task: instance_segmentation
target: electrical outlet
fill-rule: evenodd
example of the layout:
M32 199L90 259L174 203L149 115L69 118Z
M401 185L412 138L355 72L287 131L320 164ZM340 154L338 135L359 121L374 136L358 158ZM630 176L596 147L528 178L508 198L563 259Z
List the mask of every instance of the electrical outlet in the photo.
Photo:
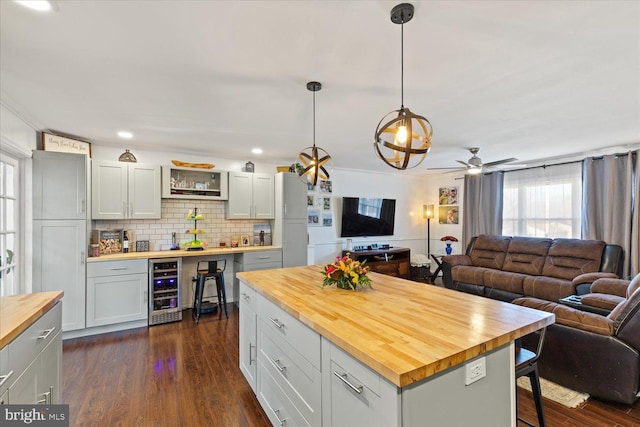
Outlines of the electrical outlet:
M465 365L465 385L469 385L477 381L486 376L486 357L481 357Z

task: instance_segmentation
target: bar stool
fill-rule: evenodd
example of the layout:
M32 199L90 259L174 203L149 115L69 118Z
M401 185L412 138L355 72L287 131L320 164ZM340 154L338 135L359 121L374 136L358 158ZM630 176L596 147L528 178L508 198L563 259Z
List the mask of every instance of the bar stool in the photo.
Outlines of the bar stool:
M518 342L516 345L515 370L515 375L516 379L522 376L529 376L537 414L539 427L545 427L543 404L537 365L537 361L541 353L545 336L546 327L536 332L539 336L536 353L522 347ZM532 424L518 417L518 420L530 426L534 427Z
M197 277L194 279L196 283L192 313L198 325L200 314L212 313L219 309L220 316L224 306L225 315L228 320L228 314L226 300L226 293L224 281L224 271L226 267L226 260L223 260L222 268L218 268L218 261L200 261L197 265ZM216 285L217 301L214 303L204 300L203 296L205 284L208 279L215 279ZM207 263L207 268L201 267L201 263Z

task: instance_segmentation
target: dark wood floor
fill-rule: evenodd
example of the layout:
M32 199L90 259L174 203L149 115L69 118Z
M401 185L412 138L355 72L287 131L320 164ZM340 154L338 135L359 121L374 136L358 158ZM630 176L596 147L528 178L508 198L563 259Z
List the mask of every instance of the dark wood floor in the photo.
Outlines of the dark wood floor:
M230 303L230 318L226 320L215 315L203 315L197 327L190 317L190 311L184 311L184 321L169 324L65 341L63 349L63 402L70 405L70 425L75 426L266 426L270 424L238 367L238 310ZM633 406L610 404L590 399L579 408L571 409L545 399L547 426L640 427L640 403ZM530 392L518 389L519 416L535 424L536 416Z

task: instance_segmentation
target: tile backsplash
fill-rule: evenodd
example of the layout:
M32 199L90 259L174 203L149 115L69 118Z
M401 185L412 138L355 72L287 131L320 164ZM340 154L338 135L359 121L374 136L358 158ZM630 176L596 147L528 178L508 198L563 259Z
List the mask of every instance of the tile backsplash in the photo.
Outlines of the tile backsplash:
M204 220L199 220L197 226L204 231L204 235L198 235L198 239L207 242L208 247L218 247L221 240L230 246L231 238L237 236L253 234L253 225L258 224L268 224L267 220L225 220L225 201L199 200L162 199L161 210L161 219L129 220L93 220L93 229L123 229L128 230L131 250L135 250L135 241L142 240L149 240L149 251L170 249L172 232L176 232L176 238L179 245L184 242L192 240L193 236L185 233L185 231L194 227L194 221L187 219L187 213L195 208L204 216Z

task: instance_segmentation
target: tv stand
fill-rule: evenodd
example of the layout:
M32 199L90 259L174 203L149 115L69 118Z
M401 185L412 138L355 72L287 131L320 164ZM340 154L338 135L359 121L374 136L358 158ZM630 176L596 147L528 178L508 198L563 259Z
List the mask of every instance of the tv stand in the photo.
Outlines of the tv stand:
M357 251L343 251L342 254L344 256L349 252L352 259L362 262L366 260L365 266L369 266L373 272L409 279L410 273L410 249L406 248L393 247L388 249Z

